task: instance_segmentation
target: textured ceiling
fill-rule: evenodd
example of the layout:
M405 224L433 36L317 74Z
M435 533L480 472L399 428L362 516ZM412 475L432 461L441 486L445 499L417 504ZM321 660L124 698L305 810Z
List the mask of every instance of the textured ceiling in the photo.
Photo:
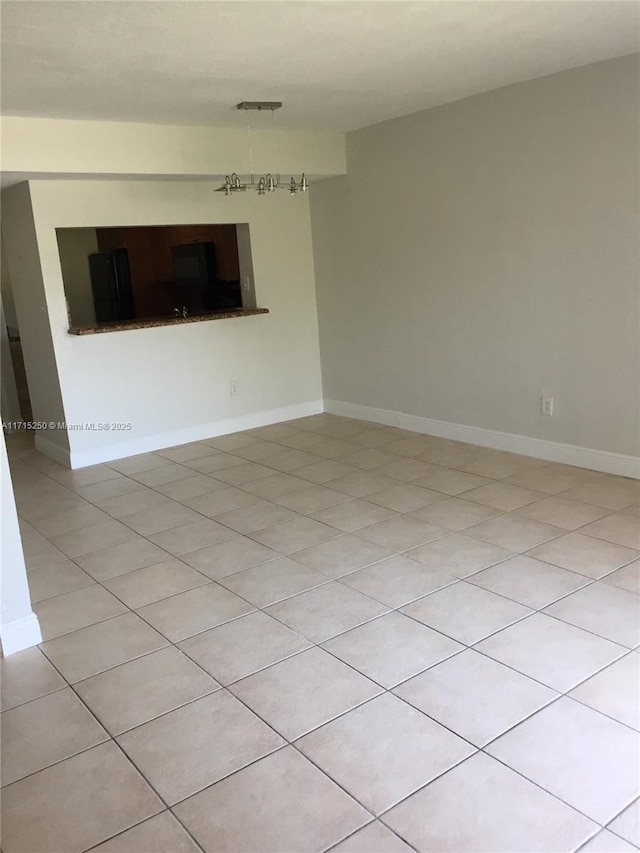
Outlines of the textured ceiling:
M562 0L495 2L491 0L424 2L254 2L203 0L3 0L2 5L2 113L10 115L231 126L244 120L232 107L243 99L277 99L285 102L278 116L279 125L296 128L350 130L523 80L638 51L640 4L635 2Z

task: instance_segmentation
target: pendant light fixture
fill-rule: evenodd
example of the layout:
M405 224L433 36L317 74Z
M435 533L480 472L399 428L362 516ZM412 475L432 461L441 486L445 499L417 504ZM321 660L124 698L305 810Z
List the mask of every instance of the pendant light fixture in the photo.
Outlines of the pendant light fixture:
M245 111L248 153L250 173L249 183L244 183L236 172L226 175L223 185L215 191L222 192L228 197L236 193L254 189L261 196L280 190L287 190L291 195L307 192L309 184L303 172L298 183L293 176L288 183L282 183L279 168L278 141L278 134L275 116L275 111L282 107L282 102L272 101L243 101L237 105L237 109ZM271 111L271 118L274 164L274 171L261 176L256 180L254 171L252 133L250 118L250 111L260 111Z

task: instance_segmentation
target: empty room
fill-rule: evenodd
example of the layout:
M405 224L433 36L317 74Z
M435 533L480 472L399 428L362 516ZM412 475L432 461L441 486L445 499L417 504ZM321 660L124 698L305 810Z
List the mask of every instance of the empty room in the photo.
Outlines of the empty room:
M640 1L615 0L0 0L1 45L0 540L0 848L5 853L629 853L640 851Z

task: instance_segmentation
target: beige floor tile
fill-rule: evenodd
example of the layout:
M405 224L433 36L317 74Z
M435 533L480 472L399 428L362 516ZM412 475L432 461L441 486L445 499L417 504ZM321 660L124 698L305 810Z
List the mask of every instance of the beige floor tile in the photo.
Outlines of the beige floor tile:
M92 853L199 853L200 849L176 819L168 810L122 833L92 849Z
M256 607L261 608L325 583L329 580L326 576L307 568L287 557L277 557L279 558L238 573L219 579L219 583L248 601Z
M85 587L95 584L94 579L67 558L62 561L31 571L28 576L28 583L32 604Z
M306 637L315 643L319 643L387 612L387 608L377 601L339 583L333 582L304 592L269 607L267 612L299 634Z
M607 515L608 511L582 502L568 500L561 496L553 496L541 500L517 510L515 514L520 516L556 526L566 530L574 530Z
M426 523L405 515L400 515L363 529L358 532L359 537L396 552L406 551L413 548L446 535L449 531L435 525Z
M270 501L258 501L248 505L216 516L216 520L232 531L245 534L287 521L295 520L299 517L295 512Z
M402 483L368 496L367 500L371 503L386 507L396 512L412 512L437 503L446 499L442 493L410 483Z
M129 608L136 609L190 589L210 583L210 579L196 571L177 559L169 559L164 562L128 573L104 582L105 587L111 592Z
M356 450L353 450L343 456L337 457L336 461L341 462L347 465L365 470L371 470L392 462L397 461L397 456L392 453L374 448L363 448L359 446Z
M175 447L166 450L158 451L160 455L174 462L179 463L214 455L216 454L217 449L211 445L199 442L196 442Z
M218 684L176 648L168 647L131 661L76 684L75 688L78 694L112 735L117 735L218 689Z
M76 562L95 579L101 582L134 570L159 563L167 559L167 552L142 537L137 537L133 541L107 548L82 557L76 558Z
M51 474L57 481L69 488L77 492L80 488L87 486L115 480L115 479L122 480L126 479L122 475L105 465L100 464L85 468L81 470L67 470L55 475Z
M76 682L167 645L165 638L147 624L135 614L127 613L121 616L111 619L44 643L42 647L47 656L70 683Z
M290 554L295 551L301 550L317 543L334 537L338 535L338 531L334 528L313 519L301 517L288 521L254 532L251 537L262 544L282 554Z
M238 536L233 539L182 556L182 560L213 580L232 574L279 557L277 553L244 536Z
M274 441L268 440L264 437L260 437L244 432L221 437L229 443L226 447L214 445L220 450L251 461L261 461L283 450L283 445ZM206 443L210 443L209 439Z
M602 578L605 584L611 585L640 595L640 559Z
M254 609L249 603L213 581L208 585L187 591L141 608L139 612L141 617L174 643L250 612Z
M140 534L148 537L152 534L168 530L202 520L201 516L191 509L177 502L170 501L162 506L134 513L127 516L125 520L127 525Z
M636 517L640 517L640 502L637 503L623 509L621 512L626 515L631 515Z
M147 453L107 463L109 467L128 476L144 471L149 471L161 467L171 465L171 461L160 455L155 453Z
M243 463L244 459L229 453L221 452L195 459L185 460L184 464L185 466L201 473L211 474L215 477L216 473L218 472Z
M437 472L438 468L433 464L413 458L403 458L383 465L376 469L376 473L393 479L394 480L406 483L426 477Z
M412 559L419 561L429 569L443 571L454 576L462 578L502 561L512 556L512 552L464 534L451 534L409 551L405 554Z
M551 494L557 494L593 480L600 479L601 475L589 470L562 465L550 464L524 471L511 477L508 481L524 487Z
M340 460L346 455L350 454L356 451L359 446L347 440L336 438L325 437L323 441L315 444L310 450L317 458L334 459Z
M562 535L564 532L561 528L513 515L504 515L471 527L467 531L470 536L477 537L491 543L518 553L529 550L538 545Z
M118 521L111 520L103 523L57 536L52 537L51 543L67 556L73 558L81 557L85 555L137 539L136 533Z
M449 498L429 506L422 508L411 513L412 517L444 528L449 531L459 531L498 515L501 511L459 498Z
M33 647L0 659L0 696L2 712L9 709L51 693L64 687L65 682L37 646Z
M597 520L583 528L584 534L616 544L621 546L640 550L640 524L637 517L621 513Z
M171 505L170 499L151 488L141 485L140 490L135 491L98 501L97 504L102 510L115 518L126 521L127 517L135 513L165 506ZM161 472L167 469L156 469Z
M573 690L570 696L580 702L635 729L640 731L640 660L637 655L628 654L583 683Z
M246 483L257 481L266 477L273 476L274 469L260 464L256 462L243 461L242 464L233 466L220 471L216 472L216 478L225 483L235 486L240 486Z
M530 614L531 610L517 603L463 581L454 584L431 594L404 607L403 613L466 645L471 645Z
M528 555L596 579L604 576L640 557L640 552L606 542L596 538L578 533L570 533L529 551Z
M387 477L375 471L363 471L357 470L356 472L331 480L331 488L335 489L351 496L361 498L380 491L397 485L397 481L390 477Z
M422 853L441 853L445 851L490 851L494 853L512 853L516 851L534 851L538 853L569 853L586 841L598 828L596 824L493 759L483 754L476 754L386 814L383 820Z
M469 648L395 688L394 693L418 709L480 748L557 697L556 692Z
M510 483L497 482L474 489L465 493L465 499L502 511L507 512L520 508L546 497L543 493L523 488Z
M114 471L113 473L116 479L112 479L75 489L77 493L86 500L95 503L122 495L144 490L145 486L132 479L121 475Z
M157 545L175 556L179 556L235 538L237 534L215 521L207 519L201 519L197 521L155 534L149 537Z
M403 555L399 555L352 573L342 578L341 582L392 608L399 607L436 590L455 582L457 579L453 576L437 570L429 570L422 564Z
M350 496L344 494L323 486L318 485L295 491L275 499L275 503L302 514L309 514L350 501Z
M281 473L242 485L245 492L250 493L257 498L265 500L273 500L296 491L308 488L308 482L298 477L296 469L295 476L285 473Z
M357 473L352 467L333 460L325 460L313 464L296 469L296 476L305 480L319 484L331 483L331 481Z
M234 487L227 488L211 493L184 500L184 504L204 516L212 518L220 515L249 505L259 501L258 497L247 492Z
M617 643L633 649L640 644L640 602L634 593L598 582L596 582L547 607L545 613Z
M638 848L640 848L640 800L637 799L630 805L614 820L609 825L609 829L619 837L624 839Z
M636 503L640 496L640 485L637 481L611 477L603 477L596 480L575 487L564 493L563 497L573 500L581 501L614 511L623 509Z
M38 617L42 634L43 640L49 640L125 613L127 608L110 593L97 584L42 601L34 605L34 610Z
M392 556L393 552L372 543L367 542L353 535L343 535L295 553L290 556L298 562L333 578L341 577L348 573L386 558Z
M297 738L370 699L382 691L379 686L320 648L312 648L275 664L230 686L231 692L290 742Z
M320 445L315 445L312 454L301 450L291 450L282 448L280 452L273 455L270 455L263 460L264 465L283 473L294 472L297 468L318 462L320 457L316 455L317 449Z
M393 612L358 627L323 644L329 652L386 688L392 687L461 650L462 645L399 613Z
M227 484L215 479L211 476L192 472L193 476L181 480L159 485L154 489L172 500L182 502L196 497L217 492L227 488Z
M109 516L91 504L86 503L69 509L59 510L49 515L34 520L32 526L45 537L49 538L109 521Z
M297 745L311 760L370 810L378 815L472 753L473 748L438 724L390 694L385 694L346 714L302 738Z
M623 655L625 648L543 614L536 614L481 642L477 647L479 651L561 692L567 691Z
M69 687L6 711L2 715L2 786L7 785L109 739L107 734Z
M239 432L207 439L202 442L220 451L233 453L246 450L252 447L259 447L266 443L259 439L244 432Z
M162 810L162 802L113 742L108 742L68 759L5 788L2 799L3 821L3 846L6 851L39 851L50 850L80 853Z
M433 440L431 436L416 435L406 438L404 438L388 443L384 449L390 452L405 457L416 457L433 448Z
M490 479L467 473L460 471L442 468L416 481L416 484L451 496L455 496L471 490L492 483Z
M66 558L65 554L43 537L38 534L36 536L23 541L23 549L26 566L28 572L32 570L42 568L56 562L64 561Z
M168 713L120 736L118 741L133 762L168 804L175 804L283 745L283 740L255 715L223 689Z
M602 824L610 820L634 797L640 792L640 770L637 759L640 749L640 734L568 698L561 698L491 744L487 751L584 814Z
M394 512L388 508L371 503L365 500L353 499L345 503L327 508L313 513L313 518L327 524L340 531L347 532L352 532L389 518L395 516Z
M374 821L356 832L348 838L331 849L331 853L411 853L412 849L396 835L378 821Z
M310 647L310 642L263 612L254 612L191 638L181 643L180 648L200 666L212 675L222 684L227 685Z
M602 830L584 846L580 848L580 853L636 853L637 848L607 830Z
M533 466L523 457L519 457L512 454L485 449L481 451L473 461L468 461L455 466L466 472L498 480L502 480L527 470ZM539 460L538 464L542 464Z
M206 850L251 851L294 851L302 853L324 850L365 823L370 817L366 811L291 746L261 760L178 805L174 812Z
M469 582L482 588L506 597L535 610L542 608L585 585L590 583L590 579L584 576L524 555L520 555L468 577Z
M313 445L321 443L325 440L323 436L309 431L300 431L279 439L279 445L293 449L307 449L312 447Z

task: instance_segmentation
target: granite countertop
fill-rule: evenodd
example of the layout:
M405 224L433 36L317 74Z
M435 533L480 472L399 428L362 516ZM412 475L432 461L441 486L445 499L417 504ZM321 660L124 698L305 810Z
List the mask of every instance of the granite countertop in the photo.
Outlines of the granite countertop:
M252 309L236 309L225 311L218 311L184 317L180 316L172 316L141 319L137 320L108 322L89 326L72 326L68 329L68 333L74 335L87 335L171 325L176 325L214 320L228 319L269 313L269 309L256 308Z

